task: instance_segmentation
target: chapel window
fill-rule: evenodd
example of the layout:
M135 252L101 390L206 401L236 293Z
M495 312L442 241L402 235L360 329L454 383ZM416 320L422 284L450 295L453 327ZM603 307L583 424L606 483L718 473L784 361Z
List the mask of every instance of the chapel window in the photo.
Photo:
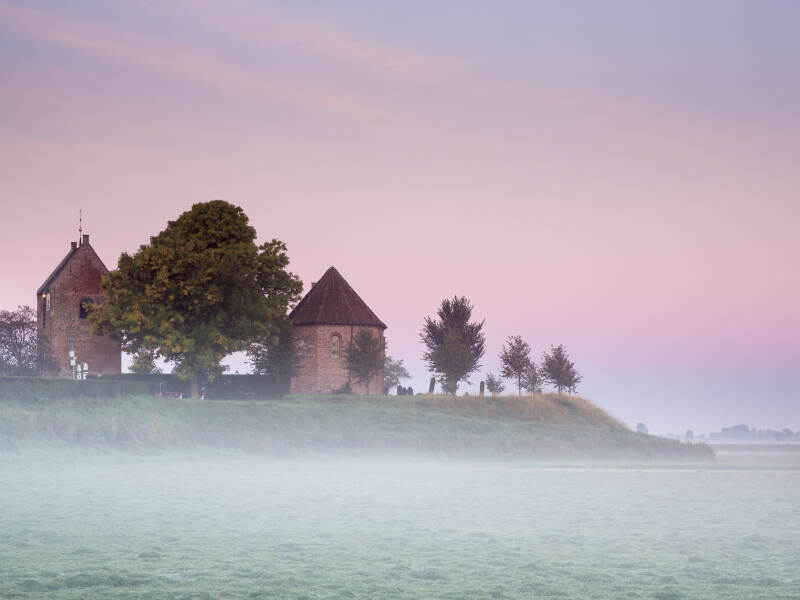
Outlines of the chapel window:
M89 311L89 307L93 302L91 298L84 298L80 300L79 307L79 319L87 319Z
M339 334L333 334L331 337L331 357L337 358L340 356L341 338Z

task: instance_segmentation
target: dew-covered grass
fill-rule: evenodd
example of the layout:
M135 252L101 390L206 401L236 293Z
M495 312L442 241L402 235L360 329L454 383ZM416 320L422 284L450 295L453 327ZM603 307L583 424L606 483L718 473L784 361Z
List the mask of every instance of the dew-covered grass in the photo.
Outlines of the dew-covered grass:
M0 454L0 598L176 598L413 598L770 599L800 599L800 454L797 447L777 447L754 456L743 447L721 450L713 466L498 462L462 462L340 458L274 459L236 451L168 451L137 453L63 446L19 449Z
M643 459L709 460L714 454L705 444L688 444L635 433L586 400L579 397L539 394L525 397L369 396L298 396L275 400L192 400L147 396L129 397L25 398L0 400L0 450L54 441L99 449L162 450L192 447L247 451L271 456L402 454L420 456L487 458L599 457L634 456Z

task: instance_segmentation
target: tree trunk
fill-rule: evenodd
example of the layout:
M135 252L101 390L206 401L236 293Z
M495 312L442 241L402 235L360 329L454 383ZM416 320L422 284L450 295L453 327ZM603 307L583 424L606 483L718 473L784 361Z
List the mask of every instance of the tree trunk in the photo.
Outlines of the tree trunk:
M193 400L199 398L199 377L197 373L192 373L190 377L190 396Z

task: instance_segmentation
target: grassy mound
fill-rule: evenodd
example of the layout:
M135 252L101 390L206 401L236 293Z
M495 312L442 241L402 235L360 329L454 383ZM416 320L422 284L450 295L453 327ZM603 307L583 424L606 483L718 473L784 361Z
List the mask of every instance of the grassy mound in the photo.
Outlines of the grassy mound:
M363 396L299 396L276 400L246 401L183 400L150 396L7 400L0 401L0 447L12 448L31 443L63 443L129 449L192 447L232 448L283 456L310 454L413 454L474 457L591 458L630 457L664 459L712 459L713 451L704 444L691 445L635 433L581 397L541 394L529 397Z

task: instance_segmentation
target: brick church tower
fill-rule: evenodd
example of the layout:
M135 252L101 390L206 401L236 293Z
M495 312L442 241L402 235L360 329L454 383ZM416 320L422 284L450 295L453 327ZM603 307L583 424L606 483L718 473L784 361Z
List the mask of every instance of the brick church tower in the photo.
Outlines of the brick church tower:
M89 235L83 235L80 244L72 242L69 252L37 291L37 313L41 375L66 378L72 377L73 372L70 360L70 351L74 349L77 365L88 364L89 375L121 373L121 351L119 345L109 337L93 335L85 306L90 303L100 303L104 301L100 286L101 277L109 272L89 243Z
M300 341L303 351L300 371L291 381L291 394L328 394L350 382L354 393L383 394L383 371L371 378L368 386L351 380L344 359L344 352L356 331L360 329L367 329L380 337L385 348L384 332L386 326L365 303L335 268L331 266L316 284L312 284L311 288L290 314L295 339Z

